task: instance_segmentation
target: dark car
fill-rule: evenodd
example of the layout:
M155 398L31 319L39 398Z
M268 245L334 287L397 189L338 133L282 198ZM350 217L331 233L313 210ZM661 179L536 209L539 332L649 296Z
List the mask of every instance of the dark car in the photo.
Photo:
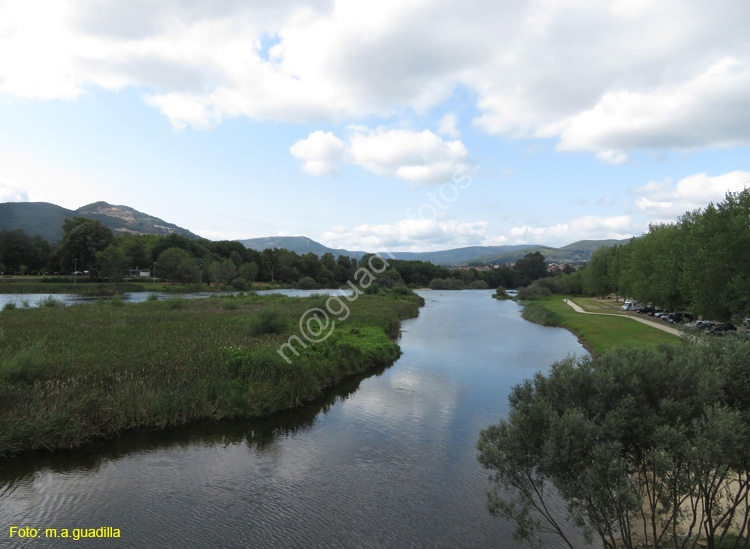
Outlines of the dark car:
M736 332L737 328L729 322L724 324L718 324L714 326L706 332L712 335L723 335L730 332Z
M685 319L683 313L676 312L668 315L665 316L667 317L661 317L664 319L673 324L682 323Z
M636 312L640 314L648 314L653 313L657 310L653 307L649 306L645 306L640 308L636 311Z

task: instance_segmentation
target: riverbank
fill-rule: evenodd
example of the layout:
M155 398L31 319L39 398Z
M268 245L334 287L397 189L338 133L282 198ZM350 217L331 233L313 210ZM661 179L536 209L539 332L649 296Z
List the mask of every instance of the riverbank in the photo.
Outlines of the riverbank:
M288 364L277 352L280 346L298 333L301 315L311 308L325 308L326 297L292 298L279 295L210 298L197 300L174 299L126 305L117 299L90 305L0 311L0 457L10 457L29 450L75 448L94 438L110 437L132 428L164 428L196 420L263 416L309 401L342 378L393 363L401 351L393 340L398 336L401 319L416 317L423 301L419 296L391 294L374 296L363 295L345 305L351 310L348 318L339 322L325 341L308 347Z
M679 337L647 325L638 323L623 315L603 315L583 314L575 311L565 300L580 304L581 299L567 296L552 296L528 302L522 314L525 319L540 324L566 328L577 336L584 347L594 355L600 355L609 350L617 347L654 348L661 344L675 344L681 341Z

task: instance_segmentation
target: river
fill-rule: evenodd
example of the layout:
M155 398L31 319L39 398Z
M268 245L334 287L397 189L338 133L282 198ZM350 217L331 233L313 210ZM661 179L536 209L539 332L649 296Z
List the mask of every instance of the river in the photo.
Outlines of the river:
M96 443L82 451L31 455L0 466L0 540L7 543L10 526L40 528L40 536L34 540L14 540L14 547L54 547L61 542L43 538L45 529L118 527L121 538L72 542L79 547L518 547L512 538L513 525L489 515L485 507L488 473L477 464L475 446L479 431L507 414L509 388L567 355L585 353L574 335L562 329L541 327L522 320L516 302L493 300L490 291L421 291L427 302L417 318L403 322L400 344L404 355L391 367L367 377L347 381L317 403L263 420L200 424L164 432L131 433L116 440ZM552 537L548 547L560 546Z

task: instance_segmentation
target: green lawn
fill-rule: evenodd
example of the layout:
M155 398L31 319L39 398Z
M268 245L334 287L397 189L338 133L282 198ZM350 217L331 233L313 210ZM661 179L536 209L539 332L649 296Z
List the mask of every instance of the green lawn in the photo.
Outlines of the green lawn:
M554 296L531 302L541 305L559 315L562 320L561 325L576 334L583 342L589 350L596 354L601 354L615 347L630 346L640 348L653 348L663 343L676 344L680 342L680 338L675 336L632 320L624 316L621 318L610 316L592 315L577 313L562 300L569 299L586 309L584 300L568 296Z

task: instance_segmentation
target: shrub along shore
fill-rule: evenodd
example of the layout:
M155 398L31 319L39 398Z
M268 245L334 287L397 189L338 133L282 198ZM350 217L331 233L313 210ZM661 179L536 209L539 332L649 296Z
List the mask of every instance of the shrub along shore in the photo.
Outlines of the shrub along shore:
M110 437L130 428L159 428L181 425L193 420L256 417L296 406L320 396L323 390L343 378L391 364L401 353L396 343L401 319L415 317L424 301L419 296L393 293L360 296L353 302L342 300L351 311L347 319L337 321L326 341L305 347L297 358L289 351L290 365L276 351L299 330L300 316L311 307L325 309L326 297L292 298L281 296L237 296L187 300L176 297L169 300L126 305L118 297L93 304L0 311L0 458L7 458L29 450L75 448L94 438Z

